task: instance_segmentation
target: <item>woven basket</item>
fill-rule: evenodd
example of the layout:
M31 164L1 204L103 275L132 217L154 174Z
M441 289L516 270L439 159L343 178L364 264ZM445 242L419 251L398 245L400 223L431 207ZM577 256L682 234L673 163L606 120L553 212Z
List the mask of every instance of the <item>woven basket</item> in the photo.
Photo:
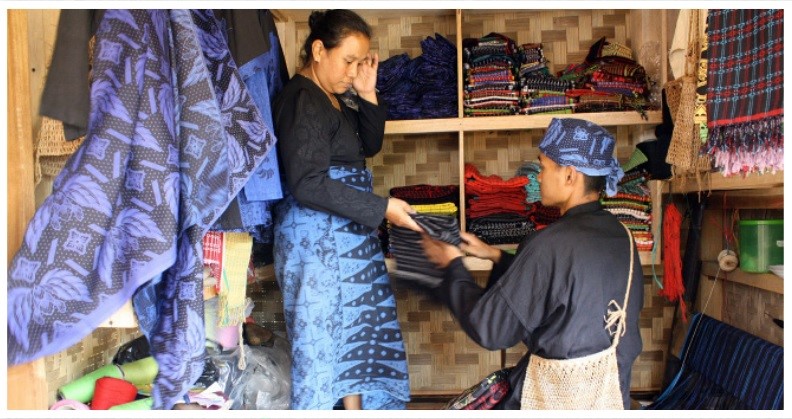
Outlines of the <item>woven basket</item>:
M690 21L690 36L685 75L665 84L667 102L674 125L674 129L666 158L666 162L672 165L672 170L675 175L682 175L710 170L710 159L705 155L700 154L701 145L698 125L694 121L697 97L696 58L701 50L698 36L699 28L699 20L698 11L692 11Z
M43 116L41 122L41 126L37 140L35 180L38 184L42 175L54 177L58 175L71 155L78 150L84 140L84 137L80 137L74 140L68 141L65 138L62 121Z

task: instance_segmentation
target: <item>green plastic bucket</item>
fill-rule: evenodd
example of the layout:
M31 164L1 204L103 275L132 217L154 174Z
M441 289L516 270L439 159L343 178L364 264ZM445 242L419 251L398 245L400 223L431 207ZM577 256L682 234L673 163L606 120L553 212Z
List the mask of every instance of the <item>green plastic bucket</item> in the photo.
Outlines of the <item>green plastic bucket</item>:
M761 273L768 272L768 265L778 265L783 264L783 219L773 219L771 220L743 220L738 222L739 234L740 268L746 272Z

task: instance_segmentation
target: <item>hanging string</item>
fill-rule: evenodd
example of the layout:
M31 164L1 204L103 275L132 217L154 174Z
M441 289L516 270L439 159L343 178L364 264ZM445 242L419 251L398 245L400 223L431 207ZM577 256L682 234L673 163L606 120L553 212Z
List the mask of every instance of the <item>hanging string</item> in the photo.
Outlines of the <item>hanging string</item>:
M656 266L657 255L658 245L658 240L654 240L651 253L652 278L660 290L665 289L657 274L655 266ZM662 223L663 217L662 206L661 208L657 213L659 219L654 222ZM661 203L657 203L657 205L662 205Z
M663 296L671 302L679 302L681 312L683 321L687 322L687 310L685 302L682 297L685 291L682 279L681 244L680 232L681 230L682 218L681 214L673 203L668 203L664 211L663 230L664 275L663 280L664 284L663 289L659 291L659 295Z

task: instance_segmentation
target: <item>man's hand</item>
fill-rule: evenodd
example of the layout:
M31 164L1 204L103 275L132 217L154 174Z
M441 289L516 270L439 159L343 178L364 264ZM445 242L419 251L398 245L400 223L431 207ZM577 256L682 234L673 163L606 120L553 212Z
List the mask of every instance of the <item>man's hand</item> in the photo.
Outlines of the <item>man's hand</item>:
M496 264L501 259L501 250L485 243L476 236L466 232L461 232L460 235L463 242L460 247L465 254L481 258L490 260Z
M432 239L428 234L422 234L422 245L427 258L439 268L446 268L453 259L464 256L463 252L455 246L441 241Z

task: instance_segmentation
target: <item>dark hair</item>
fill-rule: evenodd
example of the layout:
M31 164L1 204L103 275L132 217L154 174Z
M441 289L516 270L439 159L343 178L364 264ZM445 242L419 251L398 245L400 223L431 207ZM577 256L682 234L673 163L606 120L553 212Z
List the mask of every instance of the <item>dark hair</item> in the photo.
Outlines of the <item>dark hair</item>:
M604 190L606 185L607 176L591 176L583 174L584 176L584 186L585 192L595 192L600 195Z
M329 50L337 47L340 42L351 33L358 33L363 35L367 38L371 39L371 28L359 15L352 11L341 9L336 10L318 11L313 11L310 16L308 23L311 31L304 43L303 48L304 59L303 64L306 65L312 61L312 45L315 40L321 40L325 48Z

